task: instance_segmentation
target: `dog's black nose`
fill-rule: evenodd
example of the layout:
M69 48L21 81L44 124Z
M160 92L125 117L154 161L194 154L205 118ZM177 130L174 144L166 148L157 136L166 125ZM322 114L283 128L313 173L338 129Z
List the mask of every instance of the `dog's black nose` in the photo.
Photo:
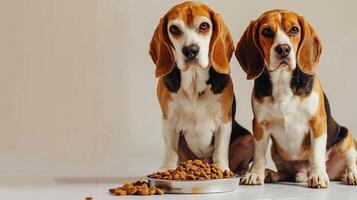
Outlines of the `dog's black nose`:
M280 57L278 58L284 58L288 56L290 52L291 48L289 45L285 44L283 44L276 46L275 49L276 54Z
M200 49L198 45L192 44L193 45L186 46L182 48L182 52L186 58L190 59L194 59L198 54Z

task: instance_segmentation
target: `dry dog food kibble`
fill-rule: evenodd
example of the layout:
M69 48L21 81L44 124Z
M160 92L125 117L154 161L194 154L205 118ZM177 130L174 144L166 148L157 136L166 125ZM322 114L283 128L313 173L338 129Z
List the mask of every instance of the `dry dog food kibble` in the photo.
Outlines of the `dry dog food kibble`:
M118 196L129 195L152 195L156 194L160 195L164 194L164 191L159 188L155 187L149 187L148 184L147 180L141 180L143 181L139 181L132 183L127 183L122 186L117 188L113 188L109 189L109 191L110 193Z
M215 179L230 178L235 177L235 175L232 171L228 170L223 171L214 164L212 164L206 163L201 160L187 160L189 161L181 162L180 165L175 169L170 169L166 171L158 172L155 173L149 176L152 178L170 180L204 180Z

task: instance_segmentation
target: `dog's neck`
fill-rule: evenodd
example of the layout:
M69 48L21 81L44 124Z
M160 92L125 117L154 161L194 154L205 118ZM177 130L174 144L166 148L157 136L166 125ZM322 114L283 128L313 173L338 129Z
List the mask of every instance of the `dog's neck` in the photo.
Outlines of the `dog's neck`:
M294 95L304 96L308 96L311 92L313 87L314 79L314 75L309 75L304 73L300 70L298 66L291 72L288 71L278 70L273 73L268 73L266 69L255 81L254 91L255 93L255 97L259 99L270 96L273 97L274 101L277 101L291 97Z
M205 68L202 68L198 66L190 66L187 70L179 72L181 73L181 87L185 94L191 98L198 98L208 87L207 83L206 83L209 78L209 67Z
M290 88L290 84L292 76L292 72L285 69L279 69L271 73L270 74L270 79L272 83L272 92L273 100L279 102L289 100L294 95L291 86Z
M171 93L182 93L192 99L197 99L202 96L205 95L206 91L210 91L214 94L220 94L224 89L228 83L230 79L229 75L216 72L212 66L205 69L198 67L190 68L183 72L175 66L171 72L163 77L164 84Z

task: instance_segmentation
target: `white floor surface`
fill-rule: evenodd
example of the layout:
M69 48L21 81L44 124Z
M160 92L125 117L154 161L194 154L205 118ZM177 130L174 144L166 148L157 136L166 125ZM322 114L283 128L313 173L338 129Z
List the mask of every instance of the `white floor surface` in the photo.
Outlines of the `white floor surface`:
M62 177L60 178L30 178L26 179L22 178L2 178L0 181L0 199L3 200L75 200L84 200L86 196L91 196L95 200L110 200L133 199L200 199L208 200L213 199L221 199L248 200L255 199L260 200L281 199L296 200L303 199L322 200L326 199L337 200L357 200L357 187L344 185L338 182L333 182L329 189L308 189L305 184L284 183L276 184L266 184L263 186L241 186L234 192L199 195L177 195L167 194L160 196L113 196L108 193L108 189L119 185L126 182L138 180L141 177L131 178L68 178Z

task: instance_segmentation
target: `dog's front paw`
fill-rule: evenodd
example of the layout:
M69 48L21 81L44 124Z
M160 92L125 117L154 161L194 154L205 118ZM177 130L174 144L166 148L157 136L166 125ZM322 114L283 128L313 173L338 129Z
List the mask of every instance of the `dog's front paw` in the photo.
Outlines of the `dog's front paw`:
M330 186L330 183L329 178L327 172L322 170L319 171L315 170L317 171L312 171L312 172L309 177L308 182L308 186L311 188L326 188Z
M343 176L342 179L343 182L348 185L357 185L357 172L353 172L349 170L346 170L346 171Z
M220 163L216 163L216 166L221 169L223 170L221 171L230 170L229 166L228 165L228 164L223 163L219 162Z
M236 173L238 177L243 177L248 171L248 169L246 168L239 168L241 169L236 169L238 170L234 173Z
M263 173L249 172L245 174L244 177L241 178L240 183L242 185L260 185L264 184L264 171Z
M265 172L265 183L275 183L279 181L279 174L276 172L270 169L266 169Z
M296 172L295 178L295 182L300 183L304 183L308 181L307 173L305 172L298 172L297 174Z

